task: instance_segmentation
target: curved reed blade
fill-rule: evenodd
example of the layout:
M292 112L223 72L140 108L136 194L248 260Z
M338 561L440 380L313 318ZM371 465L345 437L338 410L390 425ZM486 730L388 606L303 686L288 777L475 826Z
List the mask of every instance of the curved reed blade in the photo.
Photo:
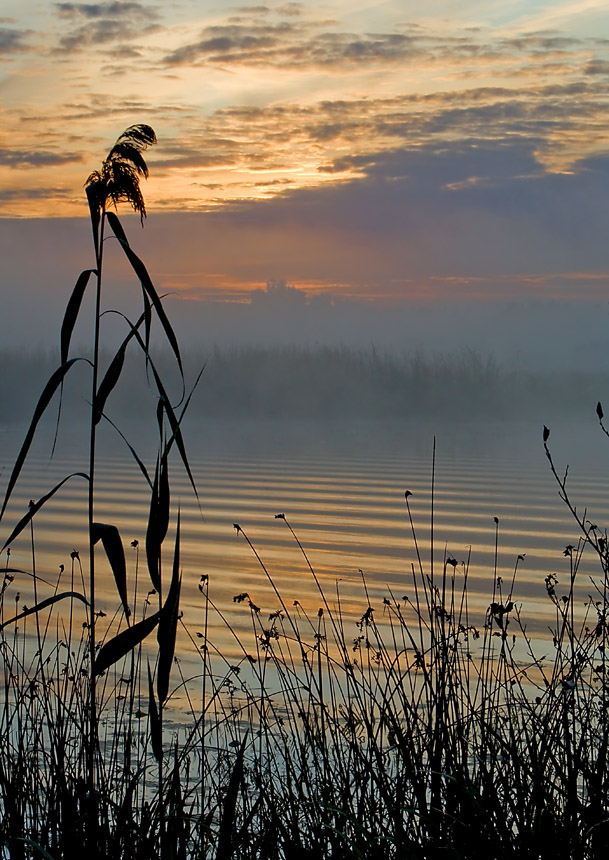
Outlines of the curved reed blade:
M99 189L96 183L92 183L91 180L94 175L92 173L88 180L88 183L85 189L90 212L91 223L93 236L95 255L96 261L99 261L99 230L101 215L101 208L99 194Z
M123 368L125 355L127 347L146 318L144 312L134 325L127 320L130 326L130 330L115 354L99 386L95 397L93 423L98 424L103 415L105 404L110 394L118 382ZM120 314L125 319L124 315Z
M139 279L143 289L152 303L176 359L183 378L183 369L180 351L176 336L164 310L161 302L143 261L135 254L131 248L117 216L113 212L108 212L106 217L115 235L122 247L131 265Z
M174 553L172 580L166 600L162 608L157 635L159 647L159 657L157 675L157 691L158 699L162 703L166 700L168 693L171 668L175 651L181 585L180 566L180 513L178 512Z
M28 524L35 515L44 505L48 500L52 498L59 489L70 479L77 476L81 477L88 481L90 476L83 472L75 472L65 478L44 496L40 498L37 502L30 504L28 511L17 524L4 544L0 552L4 551L16 538Z
M62 364L66 362L68 358L70 342L74 327L76 323L83 297L91 275L97 270L89 269L83 271L79 276L72 292L66 308L61 328L60 339L60 355Z
M97 676L108 669L112 665L134 649L153 631L159 622L160 612L159 611L122 631L102 646L95 660L93 668L94 675Z
M170 506L170 495L167 464L166 458L161 458L157 463L152 493L146 539L146 554L149 573L153 587L160 593L161 589L160 566L161 548L168 530Z
M20 451L15 462L9 481L0 513L0 521L3 516L12 493L26 459L38 424L53 396L61 384L65 376L75 362L88 359L73 358L61 365L50 377L40 397Z
M197 500L199 500L198 492L190 466L180 426L195 390L203 373L204 367L199 373L178 418L175 413L162 380L148 352L146 344L142 339L137 329L146 315L145 310L134 327L125 316L126 321L131 327L131 333L136 339L146 358L146 363L151 368L160 399L157 408L157 420L160 434L162 437L163 425L163 413L167 414L172 434L167 442L164 452L164 457L167 457L175 440L183 464Z
M84 293L88 284L91 274L96 273L96 270L90 269L82 272L78 278L72 292L66 308L60 334L60 359L62 364L66 362L68 358L71 338L74 327L77 320ZM59 403L54 437L52 449L52 457L54 454L58 437L62 411L63 391L63 382L60 388Z
M26 608L23 611L0 625L0 630L4 629L7 625L14 623L20 619L39 612L58 602L67 598L71 598L79 600L88 606L89 604L85 597L80 593L72 591L57 594L40 602L34 606Z
M94 522L92 526L91 537L94 545L101 540L113 573L118 592L125 612L125 616L129 619L131 612L128 604L125 553L120 534L116 526L109 524Z
M236 820L236 815L239 787L243 781L244 771L244 753L247 738L244 738L237 753L235 764L230 777L223 804L218 836L216 860L229 860L234 856L232 836Z
M119 380L124 363L126 344L123 343L112 360L99 386L95 398L93 412L93 420L96 425L100 422L107 399Z
M157 762L161 762L163 757L162 746L162 727L158 709L154 694L154 686L150 667L148 664L149 694L149 718L151 738L151 742L153 753Z
M169 422L172 433L166 444L163 457L167 457L175 440L180 456L197 500L199 499L195 482L191 471L181 430L180 425L192 395L191 393L178 419L170 402L164 385L152 361L149 361L155 380L160 397L157 413L160 428L162 425L162 414L165 413ZM203 371L201 371L195 384L195 388L199 380Z
M153 485L145 465L133 447L129 442L118 426L106 415L102 413L102 417L110 424L119 435L125 443L138 466L151 490L152 490Z
M19 837L15 836L14 839L33 849L35 852L39 852L46 860L54 860L53 856L41 845L36 841L28 837Z

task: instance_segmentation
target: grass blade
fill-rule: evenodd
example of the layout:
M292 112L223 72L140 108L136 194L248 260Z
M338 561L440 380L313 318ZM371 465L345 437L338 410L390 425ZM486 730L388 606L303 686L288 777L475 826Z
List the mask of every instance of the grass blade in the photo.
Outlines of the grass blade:
M127 320L130 327L130 331L118 349L109 366L99 386L95 397L94 412L94 421L97 425L101 419L107 399L119 380L124 363L125 353L128 345L145 319L145 314L142 314L134 326ZM126 319L122 314L119 315Z
M143 288L153 305L175 357L183 378L183 369L179 346L176 336L163 308L159 297L152 283L151 279L143 262L133 251L130 246L117 216L109 211L106 216L111 228L122 247Z
M151 490L152 490L153 485L145 465L133 447L129 442L118 426L105 414L103 416L119 435L125 443L138 466Z
M88 606L88 602L82 594L73 591L69 591L54 595L44 600L32 607L26 608L20 613L0 625L0 630L24 617L37 613L46 608L58 602L67 598L73 598L78 599Z
M154 687L150 667L148 665L149 693L149 718L151 738L151 742L153 753L157 762L161 762L163 753L162 748L162 727L158 709L154 693Z
M149 573L153 587L160 593L161 589L160 567L161 549L168 530L170 506L170 495L167 464L166 458L162 457L157 463L150 507L149 517L146 535L146 554Z
M152 632L159 622L160 612L157 612L134 625L125 629L103 645L97 656L93 667L95 676L99 675L120 659L128 654L135 648Z
M119 380L124 363L126 343L123 343L116 353L109 366L98 388L95 398L93 414L93 420L96 425L100 422L107 399Z
M120 534L116 526L109 524L93 522L91 536L94 545L101 540L113 573L115 581L127 620L131 613L128 603L126 575L126 566L124 550Z
M218 837L216 860L229 860L234 856L232 835L236 818L236 812L239 788L244 776L244 754L246 742L245 737L237 753L235 764L230 777L223 804Z
M90 277L96 270L89 269L84 271L80 274L74 287L66 308L60 334L60 349L61 363L64 364L68 358L70 342L73 331L78 315L84 294Z
M172 406L162 381L152 361L149 362L152 370L160 397L162 406L167 416L171 428L172 434L167 443L165 450L165 458L168 454L175 440L177 447L184 466L197 500L199 499L195 482L190 467L181 431L180 424L194 391L194 387L190 394L179 419L178 419ZM198 383L204 370L202 370L199 375L195 383L195 387Z
M167 471L167 457L162 457L157 463L150 502L150 513L148 517L148 527L146 531L146 559L153 587L161 594L161 549L169 527L169 477Z
M166 600L162 608L157 635L159 646L159 656L157 676L157 693L160 703L164 702L168 695L170 675L175 649L181 585L180 566L180 515L178 511L174 555L172 579Z
M75 362L88 359L74 358L62 364L50 377L40 397L20 451L15 462L9 481L0 513L0 520L2 519L13 490L25 461L39 422L55 393L61 384L65 376Z
M82 477L88 481L89 479L88 474L81 472L75 472L65 478L44 496L36 502L30 505L28 511L17 524L4 544L0 552L4 551L16 538L35 515L43 506L67 481L73 477L78 476Z

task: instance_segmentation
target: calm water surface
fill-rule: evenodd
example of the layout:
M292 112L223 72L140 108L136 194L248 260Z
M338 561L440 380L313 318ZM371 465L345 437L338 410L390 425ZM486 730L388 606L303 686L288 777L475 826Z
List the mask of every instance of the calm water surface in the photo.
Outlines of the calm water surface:
M371 601L379 615L390 590L397 597L412 593L412 566L418 559L403 497L407 489L423 563L429 570L431 551L431 473L435 434L434 563L440 571L446 553L465 563L471 554L468 579L472 604L483 613L490 601L495 568L495 519L499 518L497 574L510 583L518 555L522 554L514 594L534 629L542 633L551 624L552 608L545 593L544 578L553 572L566 586L569 568L562 550L579 539L576 527L561 501L543 452L540 428L523 423L433 427L405 423L311 424L211 424L186 428L185 434L200 499L200 511L178 459L173 461L173 507L182 509L183 620L194 631L204 623L203 601L198 589L202 574L209 577L209 596L238 633L249 626L247 604L235 605L232 597L245 592L267 614L280 606L262 566L266 568L288 607L298 600L313 615L321 603L304 557L278 513L286 514L331 602L340 594L343 609L358 616L366 609L361 577L364 573ZM143 550L149 501L147 485L127 449L112 442L102 442L96 519L118 525L126 547L131 589L135 586L137 552L129 543L140 541L139 592L145 596L148 586ZM602 528L608 521L607 485L609 442L591 420L586 424L565 423L552 428L551 448L561 472L568 463L573 500ZM79 551L86 569L86 482L77 476L65 485L35 519L36 572L54 588L60 565L65 565L64 584L68 585L72 549ZM55 458L49 463L49 433L36 445L1 526L3 542L31 498L38 499L67 474L87 468L86 451L80 434L65 432ZM10 564L26 572L17 577L22 602L31 601L31 535L27 531L13 545ZM110 617L118 606L111 577L100 552L98 604ZM21 436L14 430L3 431L2 478L4 489ZM579 576L583 602L592 589L589 577L599 572L591 552L584 556ZM209 618L220 648L236 649L224 622L213 612ZM154 470L154 453L135 428L127 434ZM261 562L232 524L238 523L260 555ZM166 559L170 571L173 529L169 532Z

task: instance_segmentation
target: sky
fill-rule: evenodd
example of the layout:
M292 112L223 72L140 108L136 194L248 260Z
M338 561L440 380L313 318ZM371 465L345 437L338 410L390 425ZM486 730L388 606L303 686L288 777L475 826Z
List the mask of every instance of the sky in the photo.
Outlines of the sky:
M403 314L408 307L477 308L495 303L560 303L605 314L609 269L607 222L609 180L609 6L605 0L465 0L458 5L447 0L334 0L242 5L194 0L163 3L129 0L89 3L3 0L0 12L0 289L4 304L0 335L10 341L27 323L34 334L53 320L54 301L65 298L80 269L92 264L83 184L125 127L145 121L155 129L159 142L146 153L151 174L143 189L149 214L143 233L136 219L125 217L132 242L145 259L160 291L187 302L189 320L210 302L246 302L270 280L283 280L310 296ZM117 260L107 268L119 293L126 275Z

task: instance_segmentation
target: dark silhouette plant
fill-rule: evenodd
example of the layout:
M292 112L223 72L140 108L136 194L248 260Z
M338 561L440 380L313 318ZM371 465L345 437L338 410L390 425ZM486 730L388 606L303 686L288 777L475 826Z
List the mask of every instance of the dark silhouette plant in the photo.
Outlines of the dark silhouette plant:
M6 621L3 626L65 599L78 599L88 606L88 689L86 755L88 839L90 848L97 854L97 797L96 769L99 758L98 721L96 694L96 679L117 661L131 653L157 627L158 655L156 662L156 696L151 682L151 712L158 715L151 725L153 746L159 769L159 787L162 788L162 708L169 694L169 677L174 654L181 583L179 514L177 520L172 577L164 601L160 550L168 532L170 517L169 454L175 442L195 494L196 490L181 433L181 422L193 391L186 397L179 344L145 265L131 247L114 208L125 202L139 215L143 226L146 210L139 180L148 177L148 168L142 152L157 141L152 127L142 124L130 127L119 137L100 168L89 175L86 186L94 244L95 266L80 273L67 304L60 335L60 365L51 375L41 395L10 476L0 513L2 519L28 456L39 423L57 393L61 396L67 375L76 362L87 362L91 369L88 472L74 472L31 505L3 543L6 550L40 510L71 477L81 477L88 481L88 529L89 561L88 592L84 594L72 590L54 595ZM97 427L106 414L107 401L121 377L126 351L132 343L145 357L148 376L158 395L156 415L159 432L159 446L153 478L132 446L128 446L150 488L151 498L145 551L153 590L158 594L158 611L138 622L131 624L124 546L116 524L97 522L95 514ZM119 311L128 331L101 375L100 358L104 250L107 240L115 238L141 283L143 306L139 319L132 321ZM101 543L114 577L124 616L125 629L100 645L96 636L96 546ZM177 415L150 352L150 337L153 315L159 320L179 370L181 412ZM71 340L92 275L95 288L92 357L70 357Z

